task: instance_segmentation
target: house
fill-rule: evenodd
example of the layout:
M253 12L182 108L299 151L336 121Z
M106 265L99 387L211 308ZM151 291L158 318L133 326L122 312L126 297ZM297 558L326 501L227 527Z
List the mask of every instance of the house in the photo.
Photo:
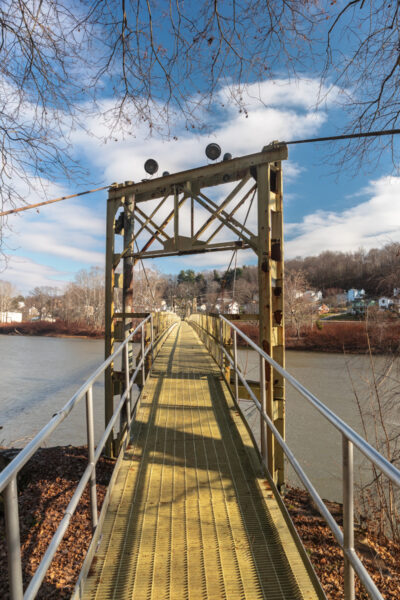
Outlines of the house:
M302 297L303 298L310 301L316 302L320 302L322 299L322 292L320 291L311 290L307 290L304 292L296 291L295 294L295 298L297 299Z
M306 290L302 296L306 299L310 300L314 302L320 302L322 299L322 292L320 291L310 290Z
M227 311L228 314L239 314L239 305L237 301L233 300L228 304Z
M365 297L365 291L364 289L358 290L354 288L352 288L347 291L347 302L349 302L350 303L363 298Z
M380 299L379 297L378 304L380 309L387 310L393 305L393 301L391 298L385 297L381 297Z
M323 304L319 306L318 311L319 314L325 314L329 313L329 307L325 304Z
M365 298L361 297L362 298L357 298L352 302L352 306L350 312L352 314L360 316L364 316L370 307L371 307L375 306L376 302L373 300L366 300Z
M0 323L5 323L22 322L22 313L20 312L4 311L6 312L0 312Z

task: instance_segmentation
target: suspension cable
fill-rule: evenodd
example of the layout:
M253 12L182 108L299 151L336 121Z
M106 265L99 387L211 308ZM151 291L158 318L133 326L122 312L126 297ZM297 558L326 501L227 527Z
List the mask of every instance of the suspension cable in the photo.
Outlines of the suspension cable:
M355 139L371 137L376 137L400 134L400 129L391 129L389 130L385 130L338 135L336 136L329 136L317 138L311 138L300 140L294 140L286 142L281 142L282 144L291 145L309 143L313 143L331 141L337 141L351 139ZM37 203L28 205L21 207L0 212L0 217L6 216L57 202L108 189L110 185L100 187L76 193Z
M45 201L33 204L31 204L21 207L0 212L0 217L32 209L69 199L89 194L107 189L111 186L107 185L93 189L84 191L69 195L60 197Z
M148 287L150 291L153 302L154 308L155 306L155 298L149 281L148 276L142 259L141 257L139 258L142 268ZM140 253L140 252L137 241L136 239L135 242L138 253Z
M236 248L232 254L229 264L221 281L220 289L222 296L222 301L224 304L224 294L226 282L226 277L229 271L235 255L237 260L237 250ZM241 234L242 234L248 218L255 196L257 190L255 189L249 204L245 219L241 227ZM235 259L234 282L236 278L236 267L237 261ZM234 297L232 293L232 302ZM240 240L240 237L237 238Z

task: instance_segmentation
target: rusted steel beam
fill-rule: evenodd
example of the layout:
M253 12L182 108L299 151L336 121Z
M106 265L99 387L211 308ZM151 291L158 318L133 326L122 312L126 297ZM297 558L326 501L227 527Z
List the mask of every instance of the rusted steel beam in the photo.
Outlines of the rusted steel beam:
M110 190L110 198L117 198L130 193L135 194L135 202L137 203L173 194L175 186L184 185L189 180L199 188L209 187L239 180L246 176L247 170L251 167L256 167L260 164L268 162L272 163L278 161L287 159L288 153L286 144L281 144L268 146L261 152L248 155L181 172L167 176L137 183L132 185L115 187Z
M250 177L249 173L245 178L243 178L235 188L230 192L226 198L218 207L215 212L198 230L193 237L197 240L204 232L216 219L218 214L222 212L226 207L246 184ZM231 218L231 215L228 217Z
M148 223L161 235L167 239L170 239L170 236L167 235L165 231L158 226L152 219L151 217L147 217L147 215L141 210L139 206L135 206L135 212L140 214L142 218L146 219L145 226L147 228ZM137 214L135 214L135 218L141 223L139 224L144 224L138 218ZM153 234L153 231L151 231L151 234Z
M230 242L223 242L206 246L201 245L201 246L183 250L159 250L135 253L133 255L135 262L141 259L167 257L170 256L181 256L191 254L198 254L210 252L225 251L232 251L240 249L246 249L250 247L249 245L240 240L236 241Z

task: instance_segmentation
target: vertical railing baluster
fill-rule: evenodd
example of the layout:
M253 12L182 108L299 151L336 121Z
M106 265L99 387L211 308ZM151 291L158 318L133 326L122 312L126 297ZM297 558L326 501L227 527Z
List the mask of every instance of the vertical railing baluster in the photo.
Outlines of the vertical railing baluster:
M153 318L153 314L151 314L150 322L151 348L151 364L153 364L154 360L154 329Z
M353 457L353 444L343 435L342 439L343 457L343 522L344 550L354 550L354 480ZM354 569L344 553L344 596L345 600L355 600L354 574Z
M234 369L235 395L235 399L238 404L239 401L239 389L238 378L238 374L237 370L238 370L237 349L237 334L236 330L233 331L234 337L233 335L234 356Z
M95 449L94 444L94 430L93 407L93 394L92 387L91 385L86 393L86 410L87 432L88 458L89 464L93 464L93 469L89 483L90 494L91 512L92 528L93 532L97 526L98 520L97 500L96 481L96 466L94 460Z
M22 566L21 561L19 516L18 505L18 497L17 480L15 475L3 491L4 502L6 534L6 538L8 561L10 600L23 600Z
M141 329L141 342L142 362L142 384L144 387L145 381L145 331L144 324L142 324Z
M129 354L129 349L127 343L124 350L125 374L125 390L127 391L126 402L125 407L126 405L126 413L128 432L130 427L131 421L131 394L130 377Z
M265 359L260 354L260 364L259 366L260 370L259 377L260 381L259 385L260 389L260 401L262 410L265 414L267 411L267 405L266 382L265 363ZM261 455L265 466L268 470L268 455L267 432L267 426L260 412L260 437Z
M219 325L220 351L220 367L222 372L224 372L224 363L223 344L223 323L221 317L220 319Z

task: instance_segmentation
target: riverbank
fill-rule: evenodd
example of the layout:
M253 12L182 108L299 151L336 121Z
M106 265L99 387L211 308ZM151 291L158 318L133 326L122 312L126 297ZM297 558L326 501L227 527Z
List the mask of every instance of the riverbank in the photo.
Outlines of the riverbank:
M312 327L303 328L298 336L287 327L285 339L286 349L291 350L358 354L367 353L371 350L372 354L397 354L400 349L400 322L393 321L374 322L336 322L332 321L320 322ZM259 337L258 323L236 322L237 326L249 337L258 344ZM238 345L246 345L240 342L240 336L238 336Z
M30 321L18 323L0 323L0 335L20 335L33 336L56 337L74 337L99 339L104 337L104 330L93 327L90 327L85 324L77 323L68 323L58 320L54 322L42 321Z
M40 449L28 463L19 478L19 505L21 529L21 544L24 585L28 583L54 533L66 507L87 464L86 447L65 446ZM342 600L343 567L342 554L327 526L314 508L306 493L297 488L289 488L284 500L326 593L328 600ZM86 489L57 553L51 565L37 598L44 600L63 600L70 597L81 568L91 538L90 507L89 493ZM395 545L387 539L377 539L372 526L366 525L356 536L356 548L386 600L394 600L400 597L400 545ZM115 462L101 457L96 470L98 503L100 510ZM4 517L0 514L0 598L8 598L6 546L4 540ZM342 517L342 507L339 503L326 502L340 525ZM360 590L357 594L358 599L363 600L368 597Z
M320 321L312 327L303 328L298 336L290 328L286 329L285 339L286 349L291 350L359 354L371 352L376 355L391 354L397 354L400 350L400 320L393 321L371 322L359 321L337 322L328 320ZM77 323L36 321L20 323L0 324L0 335L19 335L53 337L71 337L100 339L104 338L104 330ZM236 325L249 337L258 344L259 330L258 323L235 321ZM238 335L238 346L247 346ZM140 340L139 333L135 342Z

